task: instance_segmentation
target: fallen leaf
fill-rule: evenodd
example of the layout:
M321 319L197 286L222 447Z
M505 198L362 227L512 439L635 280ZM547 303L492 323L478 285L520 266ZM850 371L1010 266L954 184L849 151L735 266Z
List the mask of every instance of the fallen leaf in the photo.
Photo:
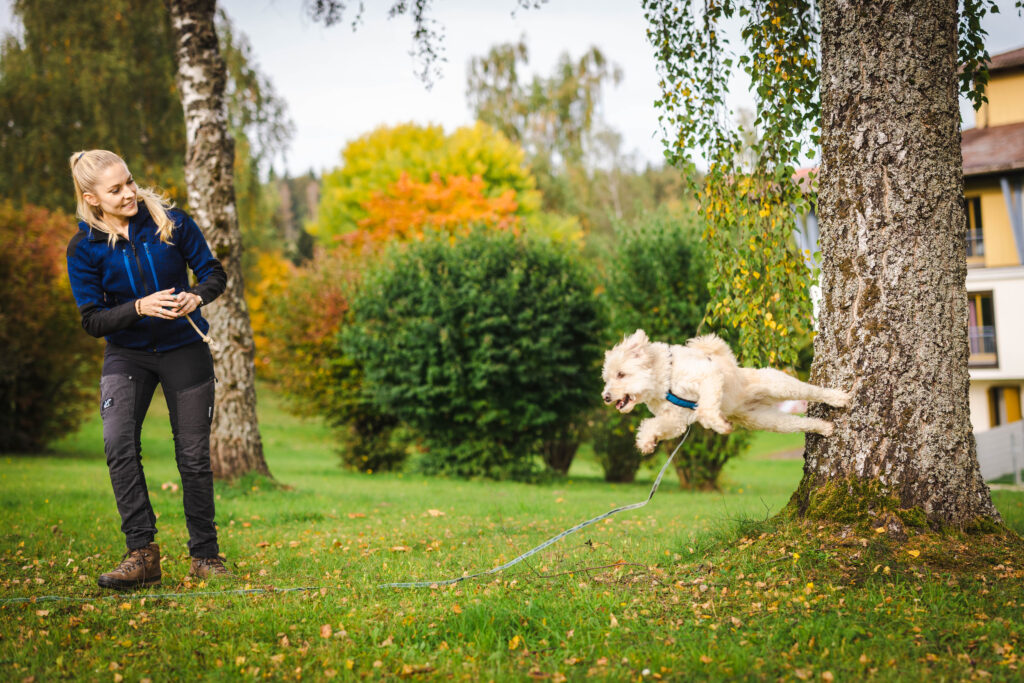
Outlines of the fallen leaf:
M402 668L401 675L406 676L429 673L435 670L433 666L429 664L414 665L404 664Z
M913 550L907 550L907 553L913 557L916 558L920 555L920 551L915 549Z
M379 644L379 647L388 647L392 645L394 641L393 640L393 636L388 635L387 639L386 639Z
M452 607L452 611L456 614L460 614L462 613L462 609L460 605L456 603Z
M403 545L396 546L392 546L389 550L396 552L407 552L411 551L411 547Z
M348 518L353 519L360 518L364 518L367 516L363 513L356 513L352 512L354 513L349 513L347 514Z
M610 621L610 627L612 628L616 628L620 625L617 619L614 614L611 614Z
M161 490L169 490L172 492L178 492L179 488L178 484L173 482L168 481L161 484Z
M333 632L332 626L329 624L325 624L320 627L320 636L325 639L331 637Z
M50 614L49 610L44 610L40 609L35 611L35 614L40 617L45 617L49 615Z
M879 526L881 527L874 528L875 533L879 533L880 534L885 532L885 527L883 526Z
M256 547L262 548L267 547L271 544L265 541L262 541L258 543L257 542Z
M700 657L700 661L705 664L709 664L713 662L713 659L707 655L701 655Z
M519 635L515 635L508 643L508 649L511 651L516 650L522 642Z
M428 509L426 513L427 514L432 517L441 517L446 515L443 511L435 509Z
M793 671L795 676L801 680L808 680L813 674L812 670L806 669L798 668Z

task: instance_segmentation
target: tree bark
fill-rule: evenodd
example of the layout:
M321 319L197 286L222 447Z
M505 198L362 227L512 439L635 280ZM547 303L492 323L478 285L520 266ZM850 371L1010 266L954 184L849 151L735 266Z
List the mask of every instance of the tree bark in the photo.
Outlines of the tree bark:
M242 266L242 243L236 211L233 177L234 142L229 133L224 94L227 77L226 66L221 56L214 21L216 0L166 0L176 40L177 82L185 115L187 144L185 172L189 208L198 225L202 228L214 254L222 263L228 276L226 292L202 312L211 324L211 335L219 344L213 352L219 382L211 439L212 468L217 478L232 479L251 471L269 475L263 452L256 411L253 335L243 291Z
M813 383L850 391L854 397L849 410L815 406L811 413L836 422L832 437L808 436L803 481L793 501L802 512L814 505L814 493L830 483L870 483L906 508L920 508L931 523L965 525L984 519L1000 520L979 470L969 414L965 236L960 128L956 82L957 0L918 0L871 2L821 0L822 167L819 191L823 295L812 375Z

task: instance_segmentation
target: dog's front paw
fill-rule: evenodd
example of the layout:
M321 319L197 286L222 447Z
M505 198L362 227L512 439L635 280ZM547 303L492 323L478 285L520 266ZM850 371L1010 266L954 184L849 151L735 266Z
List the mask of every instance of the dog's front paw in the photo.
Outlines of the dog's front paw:
M646 455L653 453L658 443L656 439L652 438L646 438L638 437L636 444L639 451Z
M717 420L711 423L711 428L715 431L721 434L730 434L733 430L732 424L727 421L723 420Z
M698 422L703 426L722 434L730 434L734 427L719 414L714 414L698 411L696 417Z

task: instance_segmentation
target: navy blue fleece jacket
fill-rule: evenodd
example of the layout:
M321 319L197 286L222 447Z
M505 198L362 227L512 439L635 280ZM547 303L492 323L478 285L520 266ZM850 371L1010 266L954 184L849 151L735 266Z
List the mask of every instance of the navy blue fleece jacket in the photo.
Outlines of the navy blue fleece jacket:
M175 225L170 244L162 243L156 233L157 227L144 203L140 200L138 213L130 219L128 240L119 237L113 246L108 245L108 235L91 229L84 221L78 224L79 231L71 238L67 250L67 265L71 287L82 318L83 327L91 335L106 338L108 342L126 348L163 352L195 342L201 339L184 318L169 320L137 315L134 301L162 289L174 288L174 293L189 291L199 295L206 306L225 290L227 275L218 260L214 258L200 229L185 212L173 208L168 213ZM205 334L209 325L198 309L189 315ZM189 286L188 269L192 270L198 282L193 288Z

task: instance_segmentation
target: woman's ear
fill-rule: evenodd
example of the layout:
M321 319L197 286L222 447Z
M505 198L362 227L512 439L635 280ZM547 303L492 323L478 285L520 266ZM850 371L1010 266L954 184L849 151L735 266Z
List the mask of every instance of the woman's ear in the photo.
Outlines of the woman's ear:
M99 199L93 194L89 192L83 192L82 195L85 200L89 204L94 207L99 206Z

